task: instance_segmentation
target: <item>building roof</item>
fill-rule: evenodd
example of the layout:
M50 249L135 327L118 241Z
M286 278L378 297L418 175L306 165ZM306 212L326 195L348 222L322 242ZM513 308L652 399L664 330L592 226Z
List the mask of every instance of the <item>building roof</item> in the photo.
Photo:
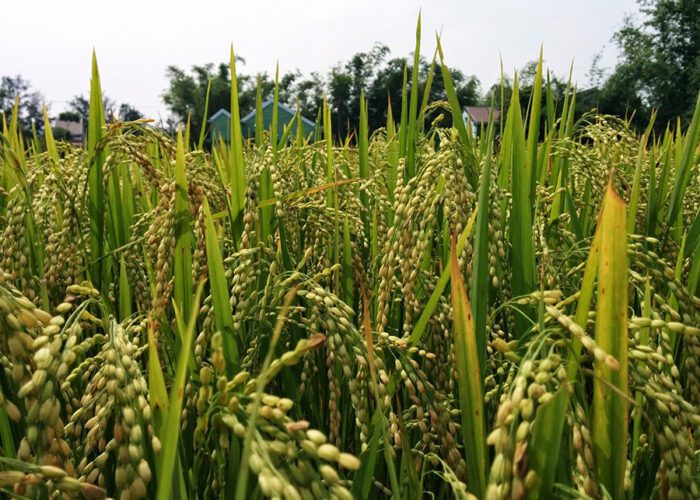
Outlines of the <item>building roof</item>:
M292 115L296 115L297 111L291 108L280 102L278 102L278 108L282 109ZM255 115L255 109L241 119L241 122L245 122L251 120ZM315 123L301 115L301 119L304 124L311 127L315 127ZM268 99L262 103L262 109L266 108L274 103L274 99Z
M223 108L220 108L217 112L212 115L207 121L207 122L211 122L217 119L222 115L228 118L230 118L230 112Z
M491 107L483 106L468 106L464 108L466 113L467 113L472 121L477 125L488 124L489 120L489 116L491 112ZM493 108L493 116L494 122L499 122L500 118L500 110Z

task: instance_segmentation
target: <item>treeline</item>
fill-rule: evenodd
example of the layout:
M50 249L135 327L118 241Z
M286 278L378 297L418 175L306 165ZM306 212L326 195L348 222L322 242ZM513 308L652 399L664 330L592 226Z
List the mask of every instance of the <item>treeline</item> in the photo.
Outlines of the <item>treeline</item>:
M367 100L370 131L385 126L389 102L395 114L400 113L403 87L406 78L409 93L413 70L412 63L403 58L391 57L389 47L377 43L370 51L357 53L347 61L333 66L325 77L316 72L306 76L297 70L279 75L278 84L280 101L300 110L303 115L312 120L316 118L326 96L332 111L334 131L342 138L358 126L361 93ZM231 94L229 65L223 63L216 66L212 64L194 66L189 73L173 65L167 68L169 86L162 98L178 121L186 121L189 115L194 138L198 135L202 123L207 85L211 82L209 101L209 115L221 108L229 109ZM239 68L237 79L239 102L242 116L254 109L257 91L259 85L263 100L273 97L276 78L264 72L253 76L242 74ZM459 70L452 70L451 75L461 103L465 105L478 104L481 99L479 81L475 76L465 74ZM441 73L438 68L434 73L429 97L431 102L446 99ZM421 96L430 70L431 62L422 57L418 66ZM446 125L450 125L452 117L446 116Z
M597 57L591 67L587 85L577 87L576 115L580 116L591 110L628 118L633 127L640 128L648 123L653 112L657 113L655 128L659 133L677 117L681 117L681 127L688 123L700 86L700 0L638 0L639 12L627 18L612 38L620 52L615 68L601 68ZM361 91L365 94L368 104L370 130L384 126L389 102L395 115L399 114L404 81L411 94L412 58L392 57L388 47L377 43L371 50L357 53L348 60L337 64L324 75L317 73L304 75L297 71L286 73L279 77L279 95L282 102L299 107L303 115L314 120L325 95L332 109L335 131L342 137L357 127ZM207 83L211 79L210 113L230 106L230 81L228 64L194 66L190 72L171 66L167 68L169 86L162 96L177 123L190 117L195 138L202 124ZM512 74L484 89L475 76L453 68L452 77L462 106L495 103L496 107L508 105L512 91ZM264 99L272 96L275 78L266 73L255 75L238 75L238 91L242 114L254 109L258 82ZM518 71L521 105L526 106L531 96L536 64L534 60ZM555 106L561 106L569 75L548 74L548 80ZM431 101L446 99L441 72L435 70L430 95ZM419 92L423 93L431 62L422 57L419 66ZM447 115L442 123L449 127L452 118ZM426 116L427 121L436 118L437 112Z
M700 88L700 0L638 0L639 12L625 20L612 38L620 52L615 68L601 68L597 57L591 68L587 85L577 87L576 116L592 110L628 118L633 127L640 128L649 122L652 113L656 112L655 130L661 133L670 122L673 129L678 116L682 127L687 124ZM349 60L336 64L324 74L313 72L306 75L297 70L278 75L279 101L300 109L303 115L312 120L317 117L325 96L332 110L334 132L343 137L357 129L361 94L367 98L370 132L385 125L389 103L395 117L400 116L403 88L410 97L414 58L395 57L385 45L378 43L368 51L355 53ZM172 115L163 126L174 130L177 124L190 119L193 137L198 137L203 121L207 86L210 82L209 116L221 108L229 109L231 88L229 64L197 64L188 71L172 65L166 68L168 85L161 97ZM26 134L32 134L32 126L40 135L43 124L41 105L43 98L22 76L5 77L0 80L0 113L9 118L15 99L19 95L19 124ZM458 69L451 69L451 75L462 106L495 104L499 108L508 106L513 82L511 74L485 88L476 77ZM272 97L276 78L267 73L245 75L245 64L240 64L237 78L239 99L242 115L254 109L258 85L264 100ZM429 96L430 102L446 100L441 70L430 71L432 60L421 57L418 67L419 92L422 98L429 73L433 78ZM518 73L521 104L524 108L530 99L536 62L529 62ZM561 106L569 78L565 75L548 74L547 83L555 107ZM105 98L106 115L128 120L143 116L130 104L117 105ZM77 95L68 104L69 112L87 117L88 102L83 96ZM443 110L433 109L425 117L430 122L440 115ZM452 117L446 112L440 124L450 127ZM542 110L549 104L542 102Z

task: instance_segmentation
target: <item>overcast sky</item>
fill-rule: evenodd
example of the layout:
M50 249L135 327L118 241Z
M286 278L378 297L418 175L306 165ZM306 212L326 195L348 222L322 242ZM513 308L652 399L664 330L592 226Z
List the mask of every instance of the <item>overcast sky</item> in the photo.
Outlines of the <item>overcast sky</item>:
M390 47L392 56L408 55L414 48L415 23L420 8L424 17L422 53L431 58L434 48L434 32L441 31L447 64L480 78L483 90L499 78L499 56L508 71L536 58L542 43L546 65L558 75L566 75L573 59L575 80L585 84L594 55L603 51L602 66L613 66L617 52L610 39L627 14L637 12L635 0L336 0L236 1L122 0L113 3L100 0L22 1L4 2L0 10L0 75L21 75L43 94L53 113L61 111L73 94L89 94L90 56L92 48L96 48L104 93L119 103L128 102L150 117L167 113L160 97L167 85L165 69L170 63L187 69L194 64L227 61L230 43L247 62L237 68L240 73L274 72L275 63L279 60L281 72L298 68L304 73L316 70L324 74L330 66L381 41Z

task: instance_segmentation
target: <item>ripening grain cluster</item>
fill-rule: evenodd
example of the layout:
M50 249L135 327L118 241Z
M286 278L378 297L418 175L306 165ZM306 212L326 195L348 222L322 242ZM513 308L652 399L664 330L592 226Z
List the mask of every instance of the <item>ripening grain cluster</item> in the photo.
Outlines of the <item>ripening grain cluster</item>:
M539 66L528 109L521 109L516 88L501 125L475 132L458 119L452 129L424 121L426 107L462 116L441 52L431 71L443 71L449 102L428 103L421 92L404 92L403 110L389 110L386 127L368 135L366 105L361 109L360 128L352 138L336 138L327 105L311 137L258 130L254 141L241 138L237 97L233 91L231 138L205 151L184 129L174 139L146 122L108 121L104 117L97 64L93 61L88 137L83 149L55 142L47 125L45 141L23 139L14 116L5 117L0 143L0 491L23 498L294 499L329 498L649 498L700 498L700 101L691 124L670 124L665 133L634 132L623 119L591 113L575 121L573 85L556 108Z

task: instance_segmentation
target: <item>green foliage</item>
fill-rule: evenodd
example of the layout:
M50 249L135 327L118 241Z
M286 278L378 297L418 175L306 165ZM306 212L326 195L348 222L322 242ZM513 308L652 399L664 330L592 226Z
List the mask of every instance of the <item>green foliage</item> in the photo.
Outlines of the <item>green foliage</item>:
M642 112L651 108L658 109L658 123L660 127L680 116L687 122L691 117L700 86L700 66L698 56L700 52L700 5L697 1L679 0L639 0L640 16L627 18L623 26L616 33L614 38L621 52L620 58L613 73L602 89L601 108L602 112L620 112L622 106L628 106L628 112L635 110Z
M42 105L43 97L39 92L32 89L30 83L19 75L14 77L4 76L0 79L0 115L4 115L7 120L12 114L12 109L17 99L19 102L18 122L24 135L28 137L31 135L32 122L37 125L37 132L41 132L43 128L42 113Z
M143 118L144 116L141 112L128 103L124 103L120 105L118 115L119 119L123 121L134 121Z
M60 143L47 131L43 153L38 138L24 139L15 102L0 137L0 348L4 368L0 381L0 488L5 494L33 498L67 496L138 498L490 498L698 498L700 490L697 474L700 391L700 179L696 174L700 139L700 104L689 127L654 137L651 121L639 136L625 120L592 113L577 122L574 84L566 84L562 96L540 60L523 78L515 75L505 122L474 136L460 119L452 129L430 121L431 111L461 114L459 84L440 47L425 75L398 64L400 104L386 100L385 133L372 133L373 105L362 89L373 76L367 67L357 66L358 111L356 136L339 138L333 100L323 100L316 140L259 130L254 142L243 140L239 121L241 106L235 55L230 53L231 137L204 150L186 143L204 139L189 126L174 139L145 121L107 121L94 58L86 148ZM432 101L441 77L447 102ZM282 100L283 74L271 92ZM260 78L255 101L261 105L265 82ZM531 94L521 99L521 82Z
M77 112L69 111L65 111L58 114L58 120L64 121L75 122L79 122L81 117L81 115Z
M68 103L70 118L74 118L76 113L81 118L86 125L89 119L90 105L90 99L84 97L81 93L80 95L75 95ZM106 95L102 95L103 103L104 116L109 117L114 110L116 104Z
M364 93L367 100L368 112L368 129L370 133L386 125L387 114L387 97L395 109L400 109L403 72L407 60L403 58L388 58L390 52L387 46L377 43L371 50L354 54L348 61L334 65L325 77L317 72L304 77L298 70L280 74L278 87L279 101L300 111L303 116L313 119L322 107L324 92L327 96L334 119L333 127L337 138L345 138L349 133L359 131L360 94ZM190 117L193 137L198 137L202 128L207 89L211 85L209 100L209 117L221 108L229 110L230 94L230 76L227 65L194 65L189 73L175 66L167 67L168 88L163 95L163 101L173 114L183 123ZM275 79L266 73L255 75L239 74L237 79L238 97L240 112L244 116L255 109L258 90L262 101L273 98ZM478 78L464 74L459 70L451 68L450 72L456 94L463 105L479 104L480 99ZM441 72L436 72L428 97L428 102L448 99ZM418 78L420 93L424 90L430 64L421 56L419 60ZM424 119L428 124L439 115L439 110L430 110ZM450 126L453 118L449 116L442 121L442 126ZM409 82L413 79L412 64L408 64Z

